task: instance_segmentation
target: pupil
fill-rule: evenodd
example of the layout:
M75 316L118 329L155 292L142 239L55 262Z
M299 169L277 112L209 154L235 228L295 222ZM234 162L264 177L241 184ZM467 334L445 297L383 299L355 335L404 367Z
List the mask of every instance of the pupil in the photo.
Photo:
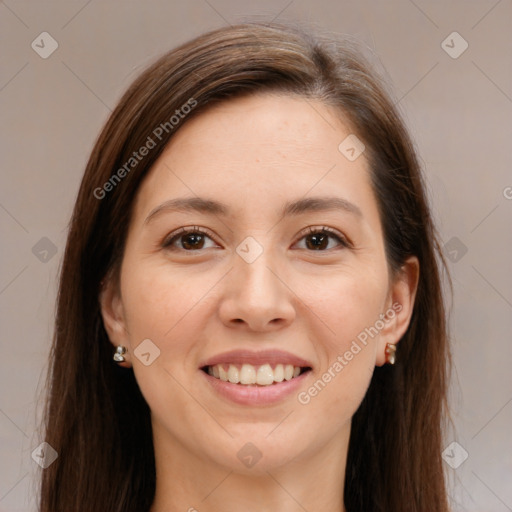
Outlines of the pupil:
M187 235L186 236L184 240L183 247L187 249L188 248L197 248L201 246L201 242L203 241L203 235L199 234L195 233L197 234L192 233Z
M324 234L315 234L311 236L309 240L314 242L313 243L312 248L316 250L327 247L326 246L327 236Z

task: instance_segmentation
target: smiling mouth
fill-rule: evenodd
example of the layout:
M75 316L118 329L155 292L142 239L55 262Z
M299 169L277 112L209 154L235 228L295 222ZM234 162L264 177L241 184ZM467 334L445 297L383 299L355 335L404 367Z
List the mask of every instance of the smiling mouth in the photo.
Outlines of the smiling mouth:
M310 370L310 367L304 367L294 366L290 364L280 364L272 365L268 363L257 366L245 363L240 365L232 364L218 364L211 366L205 366L200 369L212 377L222 381L247 386L269 386L278 384L284 381L289 381Z

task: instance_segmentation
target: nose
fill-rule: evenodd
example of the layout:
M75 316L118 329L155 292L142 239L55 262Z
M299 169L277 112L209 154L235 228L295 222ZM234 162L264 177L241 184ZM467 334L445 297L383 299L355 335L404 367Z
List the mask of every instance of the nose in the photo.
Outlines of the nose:
M285 276L276 269L276 264L265 250L254 262L248 263L243 259L236 255L233 269L226 277L224 296L219 308L219 314L223 323L231 328L237 328L241 330L268 332L278 330L292 323L295 317L296 311L293 303L295 295L286 283Z

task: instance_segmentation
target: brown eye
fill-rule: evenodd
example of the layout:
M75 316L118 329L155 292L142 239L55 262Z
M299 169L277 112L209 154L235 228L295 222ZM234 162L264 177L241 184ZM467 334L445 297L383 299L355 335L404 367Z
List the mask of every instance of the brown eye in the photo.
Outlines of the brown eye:
M204 245L204 235L197 233L189 233L181 237L181 244L184 249L201 249Z
M306 245L309 249L316 250L320 250L325 249L328 245L329 239L329 235L322 233L314 234L306 236Z
M299 241L305 240L305 247L300 247L312 251L320 251L324 252L327 250L335 249L340 247L349 247L349 244L345 238L330 228L325 227L321 228L309 228L307 232ZM332 242L332 241L334 241L334 246Z
M210 240L214 243L210 247L216 246L211 237L204 230L194 227L196 228L182 228L177 232L170 235L162 245L165 248L171 250L177 250L192 251L204 249L208 240Z

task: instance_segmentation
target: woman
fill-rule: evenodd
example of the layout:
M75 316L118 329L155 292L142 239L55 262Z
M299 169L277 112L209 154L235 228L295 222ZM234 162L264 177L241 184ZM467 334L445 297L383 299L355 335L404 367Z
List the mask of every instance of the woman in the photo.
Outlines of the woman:
M164 55L132 84L107 122L89 159L73 214L62 271L45 422L45 439L58 453L58 459L43 472L40 511L80 511L277 510L338 511L448 511L441 456L449 353L437 255L443 265L413 146L390 98L361 56L346 43L321 42L291 27L273 24L245 24L210 32Z

